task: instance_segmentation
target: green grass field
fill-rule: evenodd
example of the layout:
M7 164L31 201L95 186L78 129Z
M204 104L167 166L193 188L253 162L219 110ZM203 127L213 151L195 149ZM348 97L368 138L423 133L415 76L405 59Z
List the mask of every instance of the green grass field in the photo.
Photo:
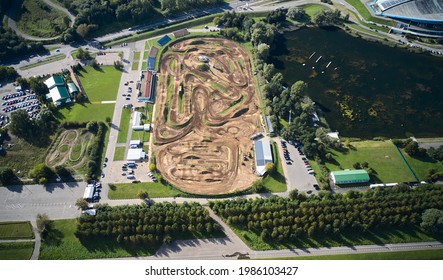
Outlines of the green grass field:
M282 260L443 260L443 250L439 249L433 250L424 250L410 251L394 252L372 253L350 254L332 255L314 256L295 257L281 258L278 259Z
M134 52L133 55L133 60L135 61L140 59L140 52Z
M276 170L275 174L271 175L272 176L266 175L263 179L263 183L266 189L271 192L275 193L276 192L282 192L286 191L287 186L286 185L285 179L278 151L277 144L276 142L272 143L272 150L273 154L274 164L276 166Z
M112 66L102 66L100 70L96 70L89 66L84 68L85 71L80 72L79 76L83 87L88 97L89 102L81 103L77 103L72 106L65 107L59 110L59 114L55 116L62 121L77 121L81 122L94 121L105 121L107 116L108 117L112 118L114 110L114 103L102 104L101 101L114 101L116 98L119 84L121 77L121 72L117 70Z
M30 239L34 238L34 234L32 230L31 224L28 222L0 222L0 239L5 239L9 240L18 239Z
M248 247L254 250L270 250L294 248L306 248L329 247L361 245L384 244L434 241L442 239L443 235L434 235L423 232L420 228L416 227L404 229L397 229L393 228L387 229L379 229L362 233L361 232L341 234L337 236L320 236L311 238L303 237L293 240L285 242L265 242L254 232L231 226L231 228L245 243Z
M47 225L47 235L42 243L39 259L46 260L60 260L83 259L108 258L128 257L139 256L146 256L154 254L159 247L133 246L125 246L121 245L115 241L108 240L96 239L83 243L74 235L76 229L77 223L76 219L70 219L66 220L60 220L52 221L48 227Z
M129 126L129 124L131 116L131 109L125 108L123 108L122 111L120 122L118 135L117 139L117 143L126 143Z
M426 180L428 173L429 169L435 169L440 172L442 172L443 170L443 162L437 162L435 161L431 158L427 156L423 158L418 158L410 157L407 153L402 150L402 153L411 168L419 179L420 180Z
M59 35L69 27L70 21L68 17L63 12L48 5L41 0L23 0L21 10L17 14L17 27L26 34L39 37L45 37L47 38Z
M356 161L361 163L365 161L369 163L369 167L375 170L377 173L371 176L371 180L377 183L384 183L407 182L415 180L405 164L402 160L393 144L389 141L364 141L360 142L351 142L351 148L344 151L328 150L333 156L333 160L326 162L326 166L332 171L343 169L354 169L353 165Z
M96 102L115 100L117 95L118 88L120 81L122 72L117 70L112 66L101 66L99 70L96 70L88 65L87 67L84 67L85 71L80 72L79 76L82 85L88 97L89 101L93 103Z
M145 143L149 141L150 137L150 133L149 132L141 131L134 131L134 130L132 131L131 140L139 140Z
M138 61L134 61L132 64L131 70L132 69L133 71L137 71L139 66L139 62Z
M108 199L128 199L137 198L136 194L140 191L147 191L150 198L166 197L170 197L177 196L184 194L184 193L172 187L165 185L161 183L157 182L158 183L139 183L135 184L131 183L115 184L115 188L110 187L108 195Z
M31 258L33 250L34 250L34 242L16 242L12 243L6 242L8 243L0 243L0 260L28 260Z
M324 10L330 10L330 9L322 5L314 4L307 4L309 5L305 5L301 6L305 11L311 18L311 20L317 14Z
M120 161L124 160L125 156L125 147L116 147L114 152L114 156L113 161Z
M14 138L13 142L14 145L6 150L6 155L0 157L0 166L7 166L13 169L15 174L20 177L28 177L29 171L38 163L43 162L46 155L46 151L47 147L39 147L32 145L24 140L19 138Z
M356 8L359 13L366 21L370 21L385 25L391 25L394 23L393 21L381 19L382 18L373 17L369 10L365 6L360 0L344 0Z

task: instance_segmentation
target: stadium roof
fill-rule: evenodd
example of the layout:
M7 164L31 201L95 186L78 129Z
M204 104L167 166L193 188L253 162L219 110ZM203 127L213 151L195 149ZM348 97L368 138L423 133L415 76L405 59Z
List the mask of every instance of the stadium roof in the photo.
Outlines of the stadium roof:
M59 106L63 103L70 103L71 101L70 96L65 86L55 86L50 89L49 94L54 104L54 105Z
M429 23L443 23L443 0L376 0L373 2L377 5L381 15L394 18L415 21Z
M266 163L273 162L272 153L270 143L271 142L262 140L263 141L254 141L255 159L256 170L258 174L262 176L264 175L266 171L265 167Z
M44 81L44 83L48 88L49 89L53 88L55 86L60 85L64 85L64 78L61 76L51 76L51 77Z
M369 175L366 170L359 169L357 170L349 170L335 171L331 172L331 176L334 183L337 184L355 183L362 182L367 182L370 180Z

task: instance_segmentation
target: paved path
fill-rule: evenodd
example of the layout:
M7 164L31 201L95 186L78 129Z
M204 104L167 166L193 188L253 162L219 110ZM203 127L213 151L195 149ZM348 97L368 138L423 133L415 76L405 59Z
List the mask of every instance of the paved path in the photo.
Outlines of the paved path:
M35 220L31 220L31 223L35 238L34 241L34 249L31 258L31 260L37 260L39 256L41 245L41 237L37 227L36 221Z

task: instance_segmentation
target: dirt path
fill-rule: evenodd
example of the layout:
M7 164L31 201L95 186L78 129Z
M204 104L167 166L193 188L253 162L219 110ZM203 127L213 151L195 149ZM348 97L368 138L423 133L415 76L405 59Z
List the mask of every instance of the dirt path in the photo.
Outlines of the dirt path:
M258 131L259 104L255 90L249 58L246 52L236 43L228 40L216 38L197 38L181 41L170 46L170 51L163 56L160 68L156 110L160 110L155 121L154 142L158 145L153 149L158 159L157 165L167 180L186 192L204 194L217 194L233 192L249 188L252 182L257 179L253 172L253 161L249 158L244 159L244 155L249 154L252 148L252 141L248 138Z

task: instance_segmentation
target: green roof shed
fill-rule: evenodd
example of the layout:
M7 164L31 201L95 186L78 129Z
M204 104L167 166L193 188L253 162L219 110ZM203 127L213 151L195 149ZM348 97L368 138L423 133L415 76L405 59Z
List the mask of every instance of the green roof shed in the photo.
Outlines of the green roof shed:
M335 171L331 172L331 177L334 184L345 184L360 183L369 182L370 178L369 179L369 175L366 170L359 169L357 170L349 170Z

